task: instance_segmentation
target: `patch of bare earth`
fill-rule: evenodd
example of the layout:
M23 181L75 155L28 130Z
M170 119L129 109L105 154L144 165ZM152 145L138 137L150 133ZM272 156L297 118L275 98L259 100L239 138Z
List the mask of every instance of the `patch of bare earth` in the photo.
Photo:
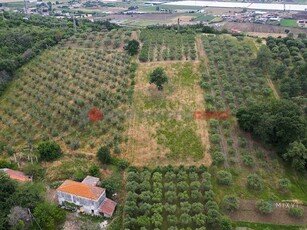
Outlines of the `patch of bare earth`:
M284 225L306 225L307 223L307 207L305 206L300 206L304 208L304 216L300 218L296 218L288 216L286 205L282 206L283 205L276 205L274 210L273 213L264 215L260 214L256 209L256 201L252 200L241 200L240 203L240 209L230 214L229 215L231 219L237 221L241 221L261 223L266 223Z
M294 28L284 27L272 25L268 25L251 23L246 23L230 22L226 22L222 27L227 29L229 30L233 29L237 29L244 32L252 32L268 34L280 34L277 36L282 36L285 34L285 30L288 29L295 35L300 34L298 33L303 33L305 32L304 29Z
M285 34L281 33L270 33L254 32L248 32L247 35L258 37L262 38L266 38L270 36L273 37L277 38L278 37L285 37L288 35L284 33Z
M147 166L166 165L170 164L175 165L199 165L203 164L209 166L211 163L211 158L208 152L209 146L209 139L207 123L203 120L195 121L197 129L195 131L201 139L204 149L204 157L201 159L196 161L193 159L175 159L172 157L168 157L169 149L162 144L158 143L156 131L162 124L159 118L156 119L151 117L147 113L157 116L154 112L159 112L152 108L148 109L145 109L145 102L146 98L153 97L160 98L176 105L175 111L183 111L183 108L191 104L191 109L204 110L203 93L197 83L196 81L192 88L187 87L188 91L184 87L180 87L180 82L171 82L168 84L173 84L174 91L168 95L164 95L157 91L154 86L150 85L147 78L148 74L156 67L164 67L170 79L174 77L177 74L176 63L184 63L186 62L171 61L169 62L154 62L139 64L139 65L136 75L136 83L133 101L133 105L136 108L131 108L131 114L128 119L129 120L126 134L128 137L128 142L123 147L123 157L129 160L133 165L140 166ZM192 62L194 71L199 71L199 62ZM168 107L166 111L173 112ZM181 120L180 115L176 119Z

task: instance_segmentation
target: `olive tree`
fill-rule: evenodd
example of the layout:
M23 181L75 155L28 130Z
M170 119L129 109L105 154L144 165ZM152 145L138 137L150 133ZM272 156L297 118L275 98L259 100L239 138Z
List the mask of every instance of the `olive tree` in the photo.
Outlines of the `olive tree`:
M150 83L151 83L155 84L160 91L163 90L163 85L168 82L168 78L166 74L164 69L161 67L157 67L157 68L153 70L154 71L150 73Z

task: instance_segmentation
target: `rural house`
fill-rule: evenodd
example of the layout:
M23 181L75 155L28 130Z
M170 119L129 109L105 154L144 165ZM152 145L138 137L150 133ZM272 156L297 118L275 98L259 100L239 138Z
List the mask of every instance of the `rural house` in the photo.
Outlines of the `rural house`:
M79 210L88 214L98 215L101 214L107 217L111 217L116 207L117 203L110 199L106 198L106 189L96 186L100 179L95 177L87 176L82 182L78 182L70 180L64 181L63 184L58 187L57 192L58 201L60 205L73 204L79 207Z
M7 174L11 179L16 180L21 182L32 181L32 177L26 176L23 172L10 169L7 168L4 168L0 169L0 171L1 171Z

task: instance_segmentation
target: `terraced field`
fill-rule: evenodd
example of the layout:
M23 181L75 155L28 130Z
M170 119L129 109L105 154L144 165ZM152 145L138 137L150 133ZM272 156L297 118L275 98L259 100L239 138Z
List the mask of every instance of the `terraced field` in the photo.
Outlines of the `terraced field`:
M24 146L33 144L38 140L49 138L59 141L65 149L75 150L80 148L84 150L94 148L103 144L110 146L118 146L123 139L121 132L124 128L124 119L132 89L130 75L134 70L129 56L122 52L92 48L88 49L79 47L71 48L66 46L53 48L35 59L18 71L16 80L7 94L1 99L0 125L2 129L0 136L2 140L13 146L20 145ZM98 109L103 115L103 119L93 122L89 119L88 114L94 108Z

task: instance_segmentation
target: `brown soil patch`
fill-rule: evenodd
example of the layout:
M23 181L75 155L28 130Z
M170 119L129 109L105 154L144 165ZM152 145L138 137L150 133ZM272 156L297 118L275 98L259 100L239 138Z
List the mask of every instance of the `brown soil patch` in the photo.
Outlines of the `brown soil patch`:
M168 20L172 20L174 17L177 20L178 17L182 18L183 14L171 14L153 13L151 14L147 14L123 15L112 15L106 16L107 19L122 20L152 20L164 22Z
M251 23L243 23L231 22L227 22L221 27L224 28L225 28L229 30L233 29L237 29L244 32L253 32L271 34L285 34L285 30L288 29L293 33L296 35L299 33L305 33L305 30L296 28L280 27L282 26L267 25Z
M138 40L138 35L137 31L132 31L131 38L137 40Z
M265 38L269 37L269 36L277 38L278 37L285 37L288 35L284 33L270 33L254 32L248 32L247 35L256 37Z
M304 216L301 218L296 218L290 217L287 213L287 208L283 207L276 207L273 212L273 213L265 215L263 215L258 212L257 211L255 207L256 205L256 201L250 200L241 200L240 203L240 209L237 211L233 213L229 214L229 215L232 220L239 221L253 222L260 223L266 223L284 225L306 225L307 223L307 207L305 206L300 206L304 208Z

